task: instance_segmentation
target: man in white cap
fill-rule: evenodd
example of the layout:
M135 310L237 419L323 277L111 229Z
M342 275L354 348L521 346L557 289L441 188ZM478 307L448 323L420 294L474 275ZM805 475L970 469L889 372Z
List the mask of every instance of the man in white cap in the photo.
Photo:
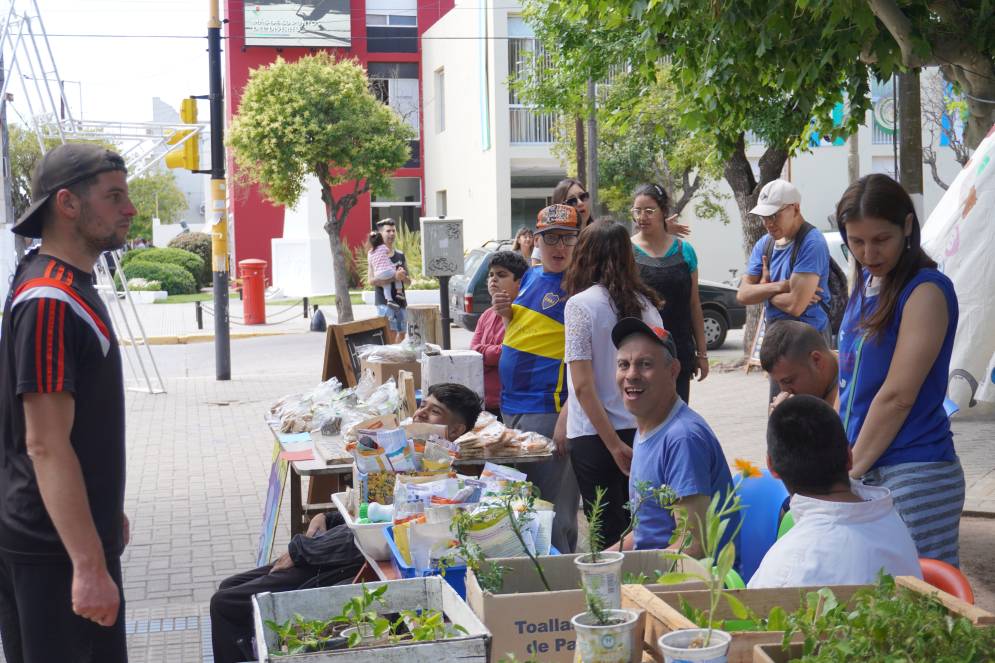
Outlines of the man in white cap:
M814 327L830 342L832 333L828 315L830 258L827 243L823 235L804 219L800 210L801 197L797 188L789 182L779 179L768 183L761 191L757 205L749 212L761 217L768 234L760 238L754 246L737 295L738 301L746 305L763 304L766 324L782 319L798 320ZM772 396L778 392L776 384L772 382Z

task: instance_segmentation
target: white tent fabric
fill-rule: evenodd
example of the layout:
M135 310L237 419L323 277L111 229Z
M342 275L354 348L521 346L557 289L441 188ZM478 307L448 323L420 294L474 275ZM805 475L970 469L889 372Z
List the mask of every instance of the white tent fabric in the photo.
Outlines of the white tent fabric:
M923 247L955 285L959 304L959 322L953 350L948 395L963 411L982 403L988 406L995 405L995 127L993 127L931 214L922 229Z

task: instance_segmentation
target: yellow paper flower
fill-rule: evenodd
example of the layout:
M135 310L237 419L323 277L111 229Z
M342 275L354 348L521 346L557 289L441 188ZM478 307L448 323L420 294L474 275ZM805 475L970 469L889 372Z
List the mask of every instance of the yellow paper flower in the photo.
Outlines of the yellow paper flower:
M749 460L738 458L734 460L734 466L744 478L758 478L762 477L762 473L759 467L750 462Z

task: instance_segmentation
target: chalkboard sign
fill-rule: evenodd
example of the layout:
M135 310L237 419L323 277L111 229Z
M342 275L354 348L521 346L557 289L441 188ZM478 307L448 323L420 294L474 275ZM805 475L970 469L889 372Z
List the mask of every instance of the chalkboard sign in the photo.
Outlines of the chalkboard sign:
M364 345L386 345L387 319L382 317L339 324L329 325L326 331L326 342L322 376L323 381L336 377L346 387L356 386L361 372L357 349Z

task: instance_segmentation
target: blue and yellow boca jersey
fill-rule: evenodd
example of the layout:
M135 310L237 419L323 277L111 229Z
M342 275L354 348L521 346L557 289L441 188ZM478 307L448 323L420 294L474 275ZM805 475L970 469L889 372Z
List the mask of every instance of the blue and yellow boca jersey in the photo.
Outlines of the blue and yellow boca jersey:
M526 414L559 412L567 399L566 368L564 361L564 314L566 295L561 287L563 273L545 273L540 266L531 269L523 276L520 291L513 305L513 319L506 329L499 365L499 371L502 388L501 410L509 414Z

